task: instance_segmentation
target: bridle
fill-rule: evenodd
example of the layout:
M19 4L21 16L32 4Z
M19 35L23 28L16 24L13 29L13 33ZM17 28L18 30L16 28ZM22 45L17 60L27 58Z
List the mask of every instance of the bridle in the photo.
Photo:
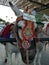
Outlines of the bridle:
M16 26L17 26L17 31L16 32L17 32L17 36L19 41L20 41L20 44L21 44L22 48L24 48L24 50L26 50L26 62L27 62L27 65L29 65L29 59L28 59L28 48L30 48L30 40L32 37L34 38L35 36L34 28L33 27L34 27L34 22L32 22L27 20L25 20L23 18L21 15L20 19L19 18L16 20L16 22L17 23ZM25 26L22 29L18 26L18 23L20 20L24 20L25 23ZM19 29L21 29L22 30L22 33L21 34L23 39L22 39L19 37L19 33L18 32ZM32 29L33 29L33 30ZM21 47L20 47L21 48Z

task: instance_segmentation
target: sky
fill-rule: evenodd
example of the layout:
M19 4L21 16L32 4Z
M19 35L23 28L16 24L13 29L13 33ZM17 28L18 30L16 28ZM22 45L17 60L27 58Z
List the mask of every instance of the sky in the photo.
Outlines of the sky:
M10 22L11 23L15 21L17 17L16 16L14 12L13 12L11 8L6 6L0 5L0 18L6 21L6 22Z

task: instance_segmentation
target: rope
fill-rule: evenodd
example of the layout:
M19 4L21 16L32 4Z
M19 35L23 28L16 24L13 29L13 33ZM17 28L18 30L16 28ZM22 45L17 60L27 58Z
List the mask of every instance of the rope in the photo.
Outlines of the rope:
M29 60L28 49L26 49L26 59L27 65L29 65Z

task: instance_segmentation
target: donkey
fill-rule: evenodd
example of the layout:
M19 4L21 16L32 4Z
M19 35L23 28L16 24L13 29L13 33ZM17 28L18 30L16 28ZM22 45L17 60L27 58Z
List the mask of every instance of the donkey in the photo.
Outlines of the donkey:
M6 52L7 58L6 56L7 60L7 65L12 65L12 53L17 53L15 54L19 53L19 51L17 43L17 41L15 46L13 43L9 42L4 42L5 44ZM3 30L1 36L3 38L13 38L14 37L13 34L13 26L15 25L11 24L8 23L4 29ZM13 44L13 45L12 46L12 44ZM17 45L17 46L16 47L16 45Z
M5 61L6 55L5 46L4 45L0 43L0 65L5 65Z
M40 58L38 58L38 55L39 55L39 57L40 57L40 52L41 50L39 51L38 46L37 47L38 50L36 50L36 43L34 38L36 38L36 34L34 33L33 32L35 32L35 26L33 21L32 15L27 14L20 11L18 8L12 4L11 2L8 3L10 4L11 7L17 16L18 16L17 20L16 20L16 24L18 28L17 28L17 31L16 32L17 32L17 37L18 37L18 39L16 39L20 41L20 44L19 44L20 46L19 47L20 47L21 56L24 63L26 64L26 63L29 64L32 63L34 61L34 65L36 65L36 60L37 60L37 57L39 60ZM27 53L27 56L28 56L28 54L29 54L29 58L27 57L27 61L26 61L26 54L25 53L26 53L26 50L30 50L28 51L29 53ZM23 21L23 24L21 25L20 23ZM33 29L33 31L30 30L30 28ZM43 45L41 47L42 47L41 49L43 49ZM30 46L30 42L32 46ZM26 9L26 12L28 9ZM40 65L40 63L38 63ZM31 17L31 20L30 17ZM24 24L24 23L26 23ZM31 23L33 23L31 24ZM28 28L29 27L29 29ZM27 33L27 32L29 32ZM23 43L21 44L21 43ZM27 44L27 43L29 43ZM31 50L33 50L31 51ZM37 53L37 55L36 54ZM32 55L34 55L32 56ZM40 61L38 60L38 61ZM30 12L31 13L31 12ZM32 21L32 22L31 21ZM20 25L19 25L20 24ZM33 27L33 28L32 28ZM31 32L30 31L31 31ZM31 32L32 32L32 33ZM33 34L32 34L33 33ZM33 37L32 37L33 36Z

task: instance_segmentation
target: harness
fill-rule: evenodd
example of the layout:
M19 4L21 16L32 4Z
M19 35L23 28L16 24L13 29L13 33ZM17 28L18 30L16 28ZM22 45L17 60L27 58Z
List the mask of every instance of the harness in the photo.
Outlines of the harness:
M28 47L23 47L26 45L27 46L27 44L30 48L30 39L37 37L36 36L34 28L34 22L32 22L28 20L23 19L23 16L19 17L18 17L16 21L18 24L19 21L24 20L24 24L26 25L22 28L22 34L21 32L22 38L23 38L21 43L21 47L25 48L29 48Z
M24 20L22 22L24 21L24 24L25 24L24 27L21 30L23 31L21 32L22 39L20 39L20 37L19 37L18 28L19 28L17 24L17 27L18 27L17 29L17 36L19 41L20 41L19 47L20 47L20 51L22 56L22 59L24 63L26 63L29 64L32 63L33 60L33 61L36 53L36 43L35 43L35 40L33 38L36 38L35 29L34 29L34 22L24 19L23 16L17 18L16 22L18 25L19 21ZM31 52L31 51L33 51ZM21 40L21 41L20 40ZM33 40L33 41L32 40ZM30 54L31 53L31 54ZM29 54L29 55L28 54Z

